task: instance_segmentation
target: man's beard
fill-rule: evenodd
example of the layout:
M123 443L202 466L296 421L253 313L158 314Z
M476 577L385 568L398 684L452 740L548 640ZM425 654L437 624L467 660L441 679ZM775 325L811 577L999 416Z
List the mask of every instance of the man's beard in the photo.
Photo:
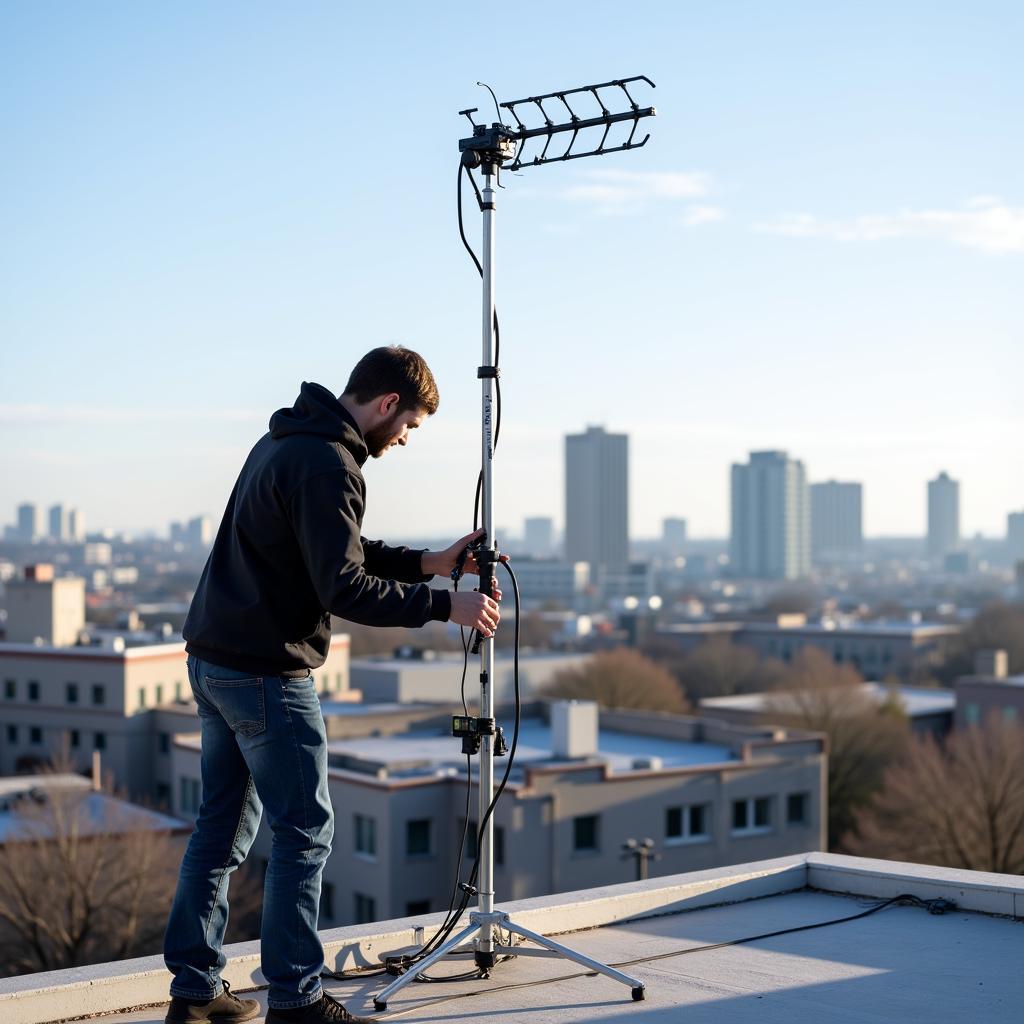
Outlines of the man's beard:
M389 447L395 436L395 425L401 413L396 411L390 419L367 431L364 438L369 455L374 458L380 458Z

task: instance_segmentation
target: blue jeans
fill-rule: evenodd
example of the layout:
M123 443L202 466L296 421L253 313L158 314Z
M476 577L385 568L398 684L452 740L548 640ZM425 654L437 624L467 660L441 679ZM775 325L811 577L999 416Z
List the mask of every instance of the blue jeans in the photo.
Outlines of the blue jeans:
M208 1000L222 992L220 974L226 962L222 947L228 916L228 884L231 873L242 863L253 843L264 807L272 830L272 850L265 878L261 941L262 971L269 984L269 1005L280 1009L305 1006L320 999L323 950L317 931L322 868L331 850L334 822L328 791L326 733L313 678L293 679L235 671L189 656L188 675L198 707L202 741L202 803L183 860L165 937L164 960L172 975L171 996Z

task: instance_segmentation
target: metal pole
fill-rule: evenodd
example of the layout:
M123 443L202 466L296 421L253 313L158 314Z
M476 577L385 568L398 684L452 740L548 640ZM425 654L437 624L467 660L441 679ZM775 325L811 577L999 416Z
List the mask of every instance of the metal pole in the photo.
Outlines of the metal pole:
M482 300L482 368L495 366L494 309L495 196L494 181L497 171L496 164L484 163L483 168L483 234L482 255L483 277ZM483 821L492 798L494 785L493 736L485 734L482 738L479 767L479 798L478 827L483 827L480 842L480 863L478 908L481 914L492 914L494 905L493 864L493 814ZM486 531L486 543L492 550L496 548L493 517L493 479L494 377L483 372L481 376L482 397L482 525ZM493 673L494 665L493 640L484 638L480 647L481 691L479 715L489 719L494 719ZM493 957L493 925L489 922L482 924L478 944L478 952Z

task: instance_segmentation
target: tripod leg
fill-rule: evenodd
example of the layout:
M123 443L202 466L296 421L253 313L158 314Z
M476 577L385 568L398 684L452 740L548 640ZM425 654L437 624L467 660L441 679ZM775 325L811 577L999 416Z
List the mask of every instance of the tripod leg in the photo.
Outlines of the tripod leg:
M558 954L565 958L606 976L631 988L632 997L636 1002L644 999L644 986L639 980L632 978L581 953L563 945L547 937L534 932L510 920L502 922L502 927Z
M410 967L406 973L400 976L381 991L379 995L374 998L374 1007L377 1012L386 1010L388 998L406 985L413 981L417 974L428 969L439 960L450 953L462 942L480 929L480 925L474 923L446 942L422 961Z

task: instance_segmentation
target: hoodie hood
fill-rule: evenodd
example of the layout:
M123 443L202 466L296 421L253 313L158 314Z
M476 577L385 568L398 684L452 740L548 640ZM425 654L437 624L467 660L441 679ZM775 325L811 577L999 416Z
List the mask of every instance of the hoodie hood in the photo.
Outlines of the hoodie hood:
M317 383L303 382L297 399L292 407L280 409L271 416L269 427L271 436L274 440L297 434L310 435L341 443L349 450L361 467L368 457L368 450L359 427L350 413L330 391Z

